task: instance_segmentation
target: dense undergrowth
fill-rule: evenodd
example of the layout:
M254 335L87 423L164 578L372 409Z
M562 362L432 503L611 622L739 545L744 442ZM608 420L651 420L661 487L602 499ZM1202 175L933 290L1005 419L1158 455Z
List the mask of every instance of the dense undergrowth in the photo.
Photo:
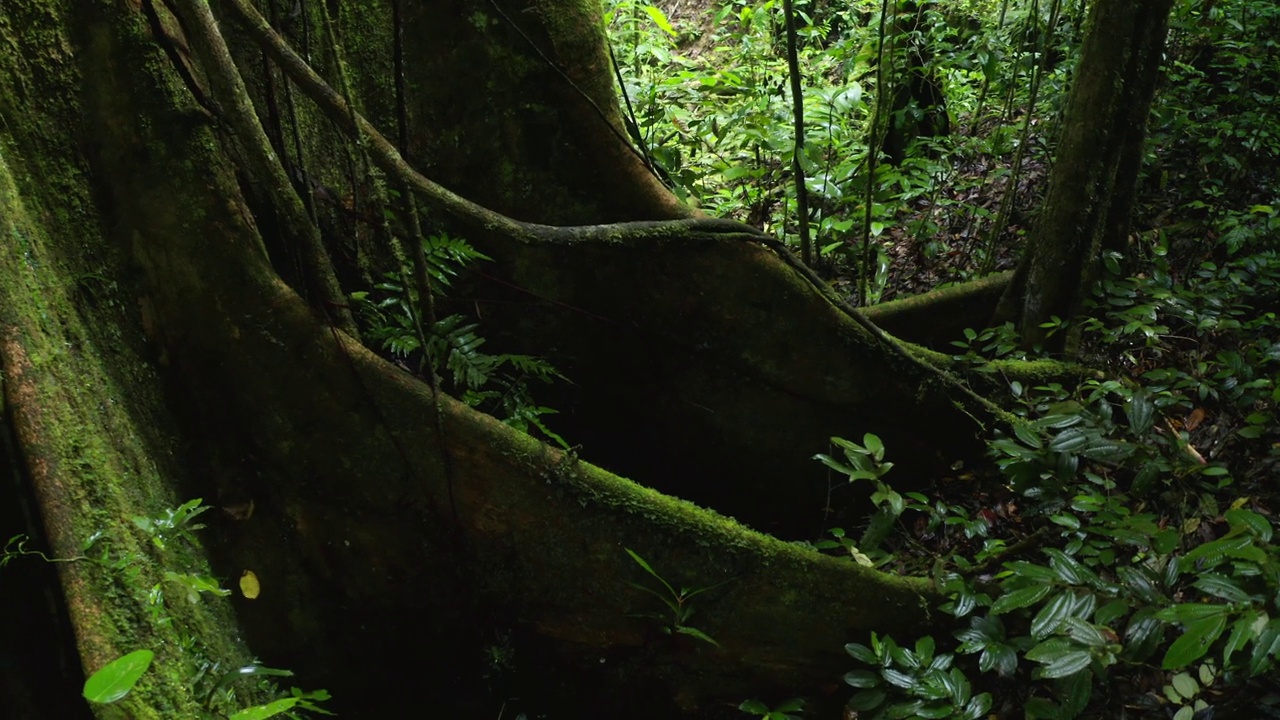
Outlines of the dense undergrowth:
M880 508L865 528L836 529L817 546L857 561L930 576L949 593L954 633L850 643L849 708L857 717L1200 718L1280 716L1275 667L1280 651L1280 540L1274 536L1280 472L1280 206L1277 202L1280 150L1272 113L1280 74L1280 7L1271 2L1176 2L1128 249L1105 257L1088 316L1056 323L1083 329L1083 358L1105 374L1079 387L1011 385L1005 403L1026 420L1012 436L990 438L990 458L961 467L927 493L894 492L891 454L872 434L857 443L837 439L824 461L838 478L869 485ZM1056 122L1083 25L1078 2L899 3L897 19L879 23L880 4L796 0L806 121L802 157L817 267L854 299L865 303L1010 266L1051 163ZM607 17L635 135L671 188L710 214L742 219L799 246L792 124L781 2L653 5L626 0L610 3ZM971 330L955 342L957 357L974 361L1024 355L1011 327ZM804 703L764 697L744 702L741 710L761 718L802 716Z

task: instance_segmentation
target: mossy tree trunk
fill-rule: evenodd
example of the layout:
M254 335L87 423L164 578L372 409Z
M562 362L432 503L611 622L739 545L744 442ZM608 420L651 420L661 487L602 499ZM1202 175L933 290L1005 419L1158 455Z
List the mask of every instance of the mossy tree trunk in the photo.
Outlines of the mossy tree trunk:
M1100 0L1092 4L1084 40L1061 125L1060 136L1047 191L1024 257L1002 301L996 320L1015 319L1027 348L1043 342L1047 349L1062 351L1072 345L1072 332L1059 332L1050 338L1042 325L1055 317L1068 321L1081 311L1101 248L1122 249L1143 151L1146 123L1158 76L1172 0Z
M648 221L563 228L519 222L472 204L412 172L371 134L325 158L323 138L342 138L358 119L342 98L295 74L290 99L284 75L255 55L264 35L244 32L227 5L220 19L270 138L272 109L297 117L296 156L256 148L226 88L234 88L200 2L32 2L0 9L0 348L5 420L16 440L16 461L39 502L53 555L71 558L98 529L133 559L128 574L86 562L61 565L61 583L87 671L139 646L158 649L161 661L124 705L97 709L100 717L201 717L205 700L193 694L183 644L193 639L201 658L232 668L253 656L300 671L299 684L332 689L348 717L390 717L435 707L488 716L482 677L515 651L516 677L567 701L565 711L617 715L713 709L749 695L812 691L843 671L842 644L870 632L916 629L933 620L934 595L927 580L895 577L812 553L650 488L657 487L795 534L821 532L827 484L809 457L832 434L880 433L919 473L973 447L979 425L1000 415L958 380L929 366L938 357L892 340L832 298L764 237L735 224L691 218L647 177L610 130L553 130L560 121L617 123L603 75L598 18L585 2L539 2L512 36L482 2L465 12L450 2L404 12L406 27L448 17L458 56L457 78L474 78L463 97L449 94L448 65L422 72L406 64L407 133L452 140L421 141L422 162L514 214L561 223ZM288 263L320 257L282 242L319 229L338 252L332 228L287 228L286 200L323 219L313 203L250 169L273 160L308 193L346 172L354 189L370 178L414 192L425 209L494 258L473 298L494 341L554 358L574 381L558 398L582 457L551 449L440 394L343 333L331 298L313 292L309 303L281 279ZM146 609L168 570L200 571L204 558L157 551L131 521L196 496L217 507L203 536L215 570L229 586L246 569L261 579L261 596L185 606L174 593L166 624ZM360 29L392 14L380 5L351 3L342 14L349 96L373 106L380 47L356 45ZM715 638L719 646L674 633L659 601L629 583L656 585L623 550L635 550L676 587L719 586L698 597L693 626ZM502 121L472 141L471 94L483 97ZM473 73L479 58L522 70L492 87ZM504 104L517 89L551 109L526 116ZM547 61L561 66L577 89L548 91ZM475 179L474 164L512 164L493 184ZM573 99L581 91L605 109L596 120ZM586 461L631 473L635 484ZM320 3L304 3L304 23Z

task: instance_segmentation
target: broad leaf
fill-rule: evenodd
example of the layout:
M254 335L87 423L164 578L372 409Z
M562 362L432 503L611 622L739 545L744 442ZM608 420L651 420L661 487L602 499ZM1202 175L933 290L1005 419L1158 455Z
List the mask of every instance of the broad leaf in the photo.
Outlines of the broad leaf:
M300 699L291 697L278 700L265 704L244 709L230 716L230 720L264 720L281 714L295 707Z
M91 702L105 704L114 702L124 697L129 693L149 667L155 657L151 650L138 650L116 659L102 667L87 679L83 688L83 696Z
M1147 391L1137 391L1129 400L1126 405L1125 410L1130 423L1130 427L1135 436L1140 437L1152 428L1153 424L1155 407Z
M856 670L845 673L844 681L852 687L863 689L878 687L882 681L878 673L862 670Z
M1229 663L1231 656L1237 651L1242 650L1266 625L1266 613L1257 610L1253 610L1244 613L1234 624L1223 649L1223 665Z
M1033 586L1014 591L1001 596L991 607L990 613L996 615L1032 605L1041 600L1051 592L1052 586L1046 584Z
M642 9L653 21L661 30L673 36L677 35L677 32L671 24L665 14L658 8L651 5L643 5Z
M1091 661L1091 655L1085 650L1076 650L1064 654L1056 658L1039 670L1039 676L1043 678L1064 678L1075 674L1087 668Z
M1056 631L1070 616L1074 603L1072 593L1063 591L1055 596L1043 606L1033 619L1030 628L1030 634L1038 640L1042 640Z
M848 704L851 709L861 712L865 711L869 711L878 707L884 702L887 696L885 691L880 689L873 689L855 694Z
M845 648L846 652L855 659L868 665L876 665L880 664L880 660L876 653L866 646L858 643L846 643Z
M1154 613L1148 608L1142 608L1131 618L1125 633L1125 655L1135 661L1141 661L1153 654L1163 639L1165 624L1154 617Z
M1172 643L1162 661L1162 667L1167 670L1182 668L1194 662L1206 654L1212 645L1225 630L1227 622L1226 612L1219 612L1218 614L1192 622L1187 625L1183 634Z
M1233 528L1242 526L1247 528L1264 542L1270 542L1273 532L1270 522L1260 514L1246 509L1237 508L1226 511L1223 516Z
M1206 593L1233 603L1247 603L1251 600L1249 594L1232 578L1214 573L1207 573L1200 576L1192 585Z

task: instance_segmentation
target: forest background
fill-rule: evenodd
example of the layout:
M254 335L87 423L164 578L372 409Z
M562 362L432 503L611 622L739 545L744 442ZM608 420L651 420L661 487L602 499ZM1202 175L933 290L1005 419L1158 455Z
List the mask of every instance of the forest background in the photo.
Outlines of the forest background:
M31 619L4 636L4 698L23 717L263 717L333 708L355 718L424 709L465 716L978 717L1256 717L1275 712L1274 661L1280 650L1280 555L1272 541L1277 445L1276 93L1280 9L1270 2L732 3L717 6L612 4L600 11L591 3L471 3L459 8L306 4L261 7L278 36L245 3L172 4L7 3L3 9L4 286L0 318L11 537L1 560L8 616ZM743 520L744 526L607 474L587 461Z

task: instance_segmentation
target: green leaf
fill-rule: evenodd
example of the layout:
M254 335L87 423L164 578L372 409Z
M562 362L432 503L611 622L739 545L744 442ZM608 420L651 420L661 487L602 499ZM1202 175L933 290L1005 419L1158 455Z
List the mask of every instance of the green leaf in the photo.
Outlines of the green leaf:
M955 717L955 707L950 703L939 703L932 705L927 705L916 710L914 716L927 719L950 718Z
M1035 428L1023 422L1014 422L1013 425L1014 432L1018 439L1025 445L1033 449L1040 449L1043 445L1040 434Z
M980 669L985 672L993 669L1002 677L1009 677L1016 671L1018 662L1018 653L1011 645L999 644L990 647L984 650L979 660Z
M858 471L851 467L825 454L814 454L813 459L818 460L828 467L842 474L851 476Z
M680 625L675 627L676 633L687 635L703 641L715 646L719 648L720 644L716 640L699 629L687 626Z
M849 707L856 711L863 712L872 710L879 707L886 700L887 696L886 691L879 689L873 689L855 694L849 702Z
M1106 636L1095 626L1077 617L1070 617L1066 620L1070 637L1077 642L1092 647L1100 648L1109 644Z
M1046 566L1023 561L1015 561L1006 564L1007 568L1017 575L1024 577L1043 580L1052 581L1057 580L1057 574L1051 569Z
M83 688L83 696L91 702L103 704L112 703L126 696L136 684L149 667L154 659L154 653L149 650L138 650L113 660L91 675L86 681Z
M299 698L291 697L273 701L269 703L244 709L232 714L229 720L264 720L281 714L295 707L299 703Z
M1222 657L1224 665L1228 664L1232 655L1246 646L1249 641L1253 639L1265 624L1265 615L1256 609L1243 613L1233 624L1232 631L1224 645Z
M989 612L994 615L1002 614L1013 610L1030 606L1043 599L1053 588L1049 584L1033 586L1014 591L1003 595L993 603Z
M1133 395L1126 404L1125 410L1133 433L1140 437L1148 432L1153 426L1155 405L1151 400L1149 393L1144 390L1140 390Z
M1050 566L1064 582L1075 585L1088 581L1092 573L1076 560L1057 548L1047 548L1043 551L1050 556Z
M629 548L624 548L627 554L644 570L660 582L673 596L677 595L676 590L652 568L647 561Z
M1271 620L1259 633L1255 642L1249 665L1250 671L1255 676L1260 674L1270 666L1271 660L1280 650L1280 620Z
M1240 553L1253 544L1252 536L1242 534L1224 537L1198 546L1184 555L1182 561L1184 569L1193 569L1195 561L1202 560L1205 566L1211 567L1219 563L1226 557L1240 557Z
M865 449L878 461L883 460L885 453L885 447L881 439L877 435L870 433L864 434L863 442Z
M1082 650L1076 650L1059 656L1039 670L1039 676L1048 679L1068 677L1087 668L1092 660L1090 653Z
M918 684L918 680L914 677L905 673L889 668L885 668L882 672L883 677L887 682L900 688L909 690L915 688Z
M858 643L847 643L844 648L848 654L857 660L868 665L878 665L880 661L876 653L866 646Z
M1126 646L1125 651L1126 655L1136 661L1141 661L1153 654L1163 639L1163 632L1165 625L1154 616L1154 612L1149 608L1142 608L1131 618L1125 633Z
M651 5L643 5L642 9L653 21L660 29L672 36L678 35L676 31L669 21L666 15L658 8Z
M1063 431L1053 438L1049 445L1049 450L1056 452L1069 454L1079 452L1089 445L1090 439L1084 428L1072 427Z
M934 672L929 672L922 677L922 681L912 694L925 701L936 701L950 698L952 690L948 687L949 679L946 673Z
M1210 595L1235 603L1246 603L1250 601L1250 595L1242 589L1234 579L1215 573L1204 573L1194 582L1193 586Z
M1033 619L1030 628L1030 634L1038 640L1042 640L1057 630L1068 618L1074 605L1074 598L1072 593L1064 591L1056 595L1042 607Z
M1061 720L1062 716L1059 706L1047 698L1039 697L1032 697L1026 703L1024 709L1024 717L1028 720Z
M1093 690L1093 678L1090 672L1081 671L1058 680L1055 684L1055 693L1062 701L1060 717L1066 720L1077 717L1088 704Z
M215 693L229 686L239 679L246 677L289 677L293 675L292 671L268 667L256 664L252 664L230 670L224 673L215 685Z
M221 597L227 596L231 594L230 590L222 588L217 580L211 577L187 573L177 573L170 571L165 571L165 579L180 584L186 589L188 601L194 604L199 602L199 593L208 592Z
M885 717L895 720L904 720L908 718L916 717L919 710L924 706L924 702L919 700L897 703L890 706L885 713Z
M971 686L964 672L958 668L951 668L946 677L951 699L956 706L964 706L969 700L972 690Z
M1270 522L1260 514L1243 508L1230 509L1223 514L1225 518L1233 529L1239 527L1246 527L1262 541L1267 542L1271 541L1273 531Z
M1118 599L1110 602L1098 609L1093 620L1099 624L1105 626L1122 617L1129 611L1130 607L1129 602L1123 599Z
M1156 617L1166 622L1177 622L1185 625L1208 618L1215 617L1228 612L1228 608L1221 605L1202 603L1181 603L1160 610L1156 613Z
M755 699L749 699L741 703L738 707L739 710L748 713L764 715L770 712L770 708L762 702Z
M852 687L863 689L878 687L882 681L878 673L864 670L856 670L845 673L844 681Z
M1081 526L1080 520L1073 515L1066 513L1061 513L1050 516L1051 521L1070 530L1079 530Z
M972 698L965 707L961 716L962 720L977 720L985 716L992 706L993 700L991 693L984 692Z
M1227 616L1225 612L1188 623L1183 634L1171 644L1162 661L1162 667L1167 670L1172 670L1186 667L1206 654L1212 645L1226 628Z
M1199 684L1189 673L1182 672L1174 675L1171 679L1171 684L1181 697L1188 700L1193 699L1200 689Z
M933 657L936 646L934 638L930 635L925 635L918 639L915 645L915 652L922 662L927 664L932 662Z
M1176 529L1170 528L1159 532L1154 535L1152 541L1152 546L1155 551L1160 554L1170 554L1176 549L1181 538L1180 534Z
M1078 648L1065 637L1051 637L1025 652L1025 657L1029 660L1045 664L1065 655Z

